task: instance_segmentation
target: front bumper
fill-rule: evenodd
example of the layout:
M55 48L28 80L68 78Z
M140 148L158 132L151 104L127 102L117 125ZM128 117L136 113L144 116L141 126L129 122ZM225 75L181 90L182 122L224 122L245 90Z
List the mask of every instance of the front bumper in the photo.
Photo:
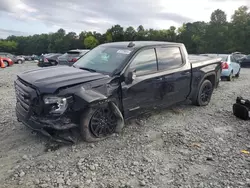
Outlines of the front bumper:
M71 119L66 116L67 115L53 119L51 118L40 118L30 115L32 113L27 113L22 107L19 103L17 103L16 108L16 115L19 122L21 122L27 127L35 131L40 132L44 135L49 137L53 140L57 141L58 142L70 143L74 143L73 139L68 137L67 138L63 137L60 137L59 134L60 133L66 130L74 128L79 126L76 124L71 122Z

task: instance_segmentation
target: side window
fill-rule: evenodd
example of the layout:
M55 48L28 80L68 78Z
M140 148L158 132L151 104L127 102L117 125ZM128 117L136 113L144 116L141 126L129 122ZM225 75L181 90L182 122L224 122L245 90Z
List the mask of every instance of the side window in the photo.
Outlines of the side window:
M164 47L162 48L156 48L157 56L158 60L158 64L159 70L171 69L180 67L183 63L181 53L179 47Z
M232 56L230 56L230 61L232 62L236 62L236 59Z
M135 69L136 71L136 75L142 75L153 72L157 71L157 67L155 51L154 49L147 49L140 52L136 56L133 60L130 66L131 69Z

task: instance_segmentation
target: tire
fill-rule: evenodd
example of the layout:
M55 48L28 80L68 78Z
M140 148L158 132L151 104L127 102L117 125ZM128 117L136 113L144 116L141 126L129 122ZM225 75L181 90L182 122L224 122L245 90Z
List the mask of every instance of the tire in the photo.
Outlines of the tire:
M9 66L9 63L7 61L3 61L5 68Z
M239 78L240 74L240 69L237 74L236 73L235 78Z
M193 105L194 104L198 106L204 106L208 105L211 99L211 98L214 88L211 82L212 81L206 80L204 80L199 89L195 101L193 101Z
M227 81L232 81L233 79L233 73L232 71L228 77L227 76Z
M18 64L22 64L22 60L18 60L17 62Z
M109 137L114 133L116 132L116 128L118 124L118 121L116 116L111 109L109 105L108 105L96 108L88 108L82 115L80 123L80 133L84 141L89 142L95 142L103 140ZM105 130L103 129L106 128L109 127L110 132L106 134L102 134L98 133ZM106 118L110 116L110 121ZM97 131L97 128L99 128L99 131ZM109 125L106 123L109 122ZM108 113L105 115L103 114Z

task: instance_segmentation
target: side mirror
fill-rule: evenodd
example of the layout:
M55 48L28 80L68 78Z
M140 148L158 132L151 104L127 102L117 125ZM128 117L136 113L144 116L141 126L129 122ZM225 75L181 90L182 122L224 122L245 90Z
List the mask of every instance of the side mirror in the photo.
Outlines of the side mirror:
M135 70L129 70L126 75L125 78L125 83L127 84L131 84L136 77Z

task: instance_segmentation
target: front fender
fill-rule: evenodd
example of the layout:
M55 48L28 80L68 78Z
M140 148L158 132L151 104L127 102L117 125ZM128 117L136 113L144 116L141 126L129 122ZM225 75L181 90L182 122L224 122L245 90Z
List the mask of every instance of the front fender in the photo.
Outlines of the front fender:
M78 90L80 91L74 94L80 97L88 103L91 103L95 101L100 101L107 100L107 97L104 95L98 92L91 89L87 90L83 87L80 88L82 89Z

